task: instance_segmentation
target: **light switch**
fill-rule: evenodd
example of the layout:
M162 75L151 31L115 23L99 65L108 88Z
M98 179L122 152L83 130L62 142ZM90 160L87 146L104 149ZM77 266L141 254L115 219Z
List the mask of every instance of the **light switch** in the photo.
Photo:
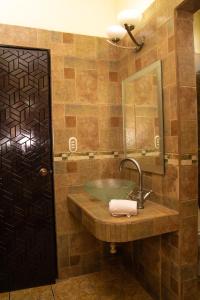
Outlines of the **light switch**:
M160 148L160 136L158 135L157 134L154 138L155 148L158 149Z
M69 151L72 152L76 152L77 150L77 138L75 137L70 137L69 140Z

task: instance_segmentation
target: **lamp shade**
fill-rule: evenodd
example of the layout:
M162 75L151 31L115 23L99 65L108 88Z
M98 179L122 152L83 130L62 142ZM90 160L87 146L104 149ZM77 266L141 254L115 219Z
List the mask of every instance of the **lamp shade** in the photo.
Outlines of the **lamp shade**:
M113 40L118 39L120 40L125 36L126 32L126 31L122 26L118 25L114 25L110 26L107 30L107 34L109 38L109 39Z
M118 18L119 23L122 25L126 24L129 25L134 25L141 19L142 15L142 14L139 10L135 9L131 9L129 10L125 10L119 13Z

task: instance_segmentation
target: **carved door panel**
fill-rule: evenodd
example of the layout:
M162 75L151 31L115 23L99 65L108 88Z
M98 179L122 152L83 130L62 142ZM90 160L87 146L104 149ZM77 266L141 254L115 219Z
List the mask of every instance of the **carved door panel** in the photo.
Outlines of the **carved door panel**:
M55 231L53 178L52 165L51 111L50 92L50 79L49 54L47 50L17 48L1 46L0 51L0 291L7 291L51 283L55 281L57 275Z

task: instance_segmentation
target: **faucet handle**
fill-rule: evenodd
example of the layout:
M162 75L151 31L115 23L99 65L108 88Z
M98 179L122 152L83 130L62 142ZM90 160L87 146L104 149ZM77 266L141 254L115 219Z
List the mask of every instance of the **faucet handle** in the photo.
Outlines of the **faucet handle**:
M151 193L153 193L153 191L151 190L148 191L144 190L143 189L144 193L143 199L146 200L148 198Z

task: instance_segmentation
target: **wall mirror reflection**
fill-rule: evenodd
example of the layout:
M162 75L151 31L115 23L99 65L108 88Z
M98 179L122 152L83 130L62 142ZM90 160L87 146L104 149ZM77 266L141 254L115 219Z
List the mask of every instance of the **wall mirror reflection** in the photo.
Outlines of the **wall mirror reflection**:
M124 149L126 157L135 158L140 164L143 171L161 174L164 174L164 164L163 141L163 122L162 87L161 65L161 61L156 61L156 62L127 78L122 82L123 96L123 106L124 128Z

